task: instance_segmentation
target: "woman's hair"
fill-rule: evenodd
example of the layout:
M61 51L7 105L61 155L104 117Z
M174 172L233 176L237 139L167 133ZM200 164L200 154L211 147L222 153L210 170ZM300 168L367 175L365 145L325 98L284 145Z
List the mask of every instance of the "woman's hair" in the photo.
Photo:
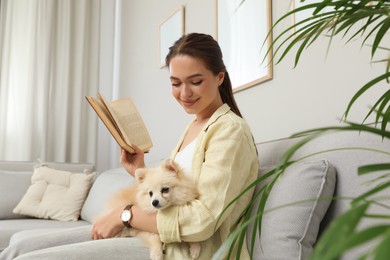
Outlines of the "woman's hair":
M187 55L197 59L202 60L206 68L216 75L221 72L225 72L224 82L219 87L219 91L223 102L228 104L234 113L241 117L242 117L234 98L232 90L232 86L230 78L223 61L223 54L217 41L213 39L210 35L197 33L191 33L181 37L169 48L169 52L166 58L166 65L169 66L171 59L178 55Z

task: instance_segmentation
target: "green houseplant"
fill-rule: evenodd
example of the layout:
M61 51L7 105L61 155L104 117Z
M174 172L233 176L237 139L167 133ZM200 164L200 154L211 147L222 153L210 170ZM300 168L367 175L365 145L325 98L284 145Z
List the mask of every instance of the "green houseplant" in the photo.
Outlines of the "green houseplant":
M373 133L383 138L390 139L390 133L388 125L390 120L390 90L389 86L390 68L390 47L383 44L390 26L390 0L371 1L367 0L320 0L306 4L301 0L305 4L300 7L288 12L273 24L271 31L278 26L284 20L299 12L310 10L311 16L283 30L274 40L267 52L272 52L273 59L277 65L296 47L295 66L297 66L302 53L322 36L329 36L330 43L333 36L342 35L347 42L359 40L362 44L362 48L371 48L371 57L374 62L381 62L385 64L383 74L377 76L360 88L347 105L343 118L345 125L341 126L333 126L301 132L293 136L303 136L304 138L288 150L284 155L276 168L259 177L255 182L248 186L248 190L260 183L267 181L258 192L242 216L243 220L216 254L214 259L219 259L227 250L230 258L235 258L232 254L233 244L241 245L245 237L245 230L250 223L254 223L253 228L254 235L261 231L261 222L266 202L272 188L279 176L283 174L286 168L296 162L290 159L298 149L315 138L330 131L360 131ZM314 249L312 259L337 259L346 251L356 246L375 240L374 249L361 257L363 259L388 259L390 252L390 225L379 224L363 230L358 230L357 227L360 221L365 218L371 218L390 219L390 210L388 215L370 215L366 213L369 205L376 202L373 196L382 190L390 188L390 156L389 163L362 166L358 170L357 175L369 174L373 172L384 171L383 175L376 179L380 183L367 192L352 200L350 209L334 220L321 237ZM370 89L383 84L387 86L385 91L372 106L363 120L359 123L348 122L348 115L355 102ZM382 59L374 60L378 48L388 52L388 56ZM251 212L256 203L259 209L256 216L251 216ZM366 124L371 115L375 118L373 124ZM390 151L383 152L390 155Z

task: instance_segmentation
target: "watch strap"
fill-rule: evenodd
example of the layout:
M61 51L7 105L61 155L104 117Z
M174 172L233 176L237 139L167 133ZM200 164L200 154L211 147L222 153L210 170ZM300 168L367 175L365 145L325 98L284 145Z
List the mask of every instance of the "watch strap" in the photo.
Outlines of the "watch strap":
M132 217L132 213L131 209L132 205L127 205L124 209L123 211L127 211L126 210L130 211L130 219L126 221L121 220L123 221L122 222L126 227L131 228L132 228L132 227L129 222L130 222L130 221Z

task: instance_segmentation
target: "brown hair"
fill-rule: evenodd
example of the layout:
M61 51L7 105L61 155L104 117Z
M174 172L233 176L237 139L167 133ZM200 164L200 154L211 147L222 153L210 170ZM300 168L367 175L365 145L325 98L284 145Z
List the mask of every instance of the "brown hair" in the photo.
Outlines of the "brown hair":
M169 52L165 60L168 67L172 58L178 55L187 55L202 60L206 68L211 71L214 75L218 75L219 72L225 72L224 80L219 89L220 94L223 102L228 104L234 113L241 117L242 117L234 98L232 90L232 86L230 78L223 61L223 54L217 41L213 39L210 35L198 33L191 33L181 37L169 48Z

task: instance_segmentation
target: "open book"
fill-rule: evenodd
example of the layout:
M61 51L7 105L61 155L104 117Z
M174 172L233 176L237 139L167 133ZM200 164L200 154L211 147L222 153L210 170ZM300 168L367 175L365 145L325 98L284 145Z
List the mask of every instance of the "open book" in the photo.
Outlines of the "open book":
M150 136L141 116L130 98L124 98L109 102L106 102L102 95L98 93L97 98L86 96L86 98L89 103L103 122L113 137L122 148L131 153L135 153L131 145L133 144L137 146L145 152L148 152L153 145Z

